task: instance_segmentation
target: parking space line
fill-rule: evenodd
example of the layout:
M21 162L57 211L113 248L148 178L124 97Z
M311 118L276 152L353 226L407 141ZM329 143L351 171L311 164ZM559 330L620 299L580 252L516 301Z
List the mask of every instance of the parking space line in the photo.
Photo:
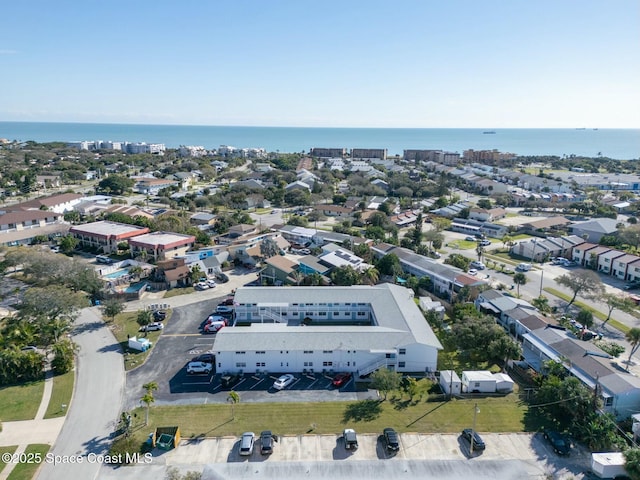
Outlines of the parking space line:
M307 388L307 389L311 389L313 385L317 383L320 380L318 379L314 380Z
M199 334L189 333L185 333L171 334L163 333L163 335L161 336L168 337L181 337L196 336L200 337L203 335Z
M250 389L253 389L254 388L264 381L264 379L260 379L259 381L250 387Z

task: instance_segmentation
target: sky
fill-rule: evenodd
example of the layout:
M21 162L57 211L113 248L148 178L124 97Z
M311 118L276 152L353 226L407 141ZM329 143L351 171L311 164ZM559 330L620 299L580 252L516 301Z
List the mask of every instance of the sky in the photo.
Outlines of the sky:
M3 4L0 46L0 120L194 125L446 128L640 128L640 2L636 0L386 0L228 0L103 0L30 0Z

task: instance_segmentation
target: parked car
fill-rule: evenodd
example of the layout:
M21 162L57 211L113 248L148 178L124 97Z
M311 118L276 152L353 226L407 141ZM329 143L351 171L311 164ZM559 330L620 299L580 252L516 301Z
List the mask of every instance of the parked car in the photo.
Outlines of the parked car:
M217 280L223 283L227 283L229 281L229 277L224 273L220 272L215 275Z
M218 305L216 308L216 313L221 314L228 314L233 313L233 309L234 310L232 306L224 305Z
M486 446L483 440L479 434L471 429L469 428L463 430L461 434L462 438L468 442L471 449L471 440L473 437L473 450L476 451L476 450L480 451L485 450Z
M478 261L472 261L470 264L470 266L478 270L484 270L486 267L482 262Z
M109 265L114 263L112 259L110 257L102 255L98 255L97 257L96 255L96 262L100 264L105 264Z
M343 437L345 444L345 448L348 450L357 450L358 446L357 436L355 430L351 429L345 429L343 432Z
M221 378L221 387L225 389L229 389L231 388L238 383L242 379L242 375L235 375L229 374L227 375L223 375Z
M162 310L157 310L153 312L153 316L154 320L159 321L164 321L166 318L166 311Z
M146 332L162 330L164 327L163 323L158 322L154 322L147 325L143 326L140 327L139 331L142 332Z
M310 255L311 253L310 249L304 248L300 250L299 253L305 255Z
M631 290L640 288L640 282L633 281L625 285L624 288L626 290Z
M210 323L217 322L222 322L226 325L228 325L228 322L227 318L215 313L214 313L207 317L205 321L205 325Z
M352 377L352 374L348 372L344 372L346 373L339 373L335 375L332 381L333 386L338 388L343 386L347 384Z
M226 326L226 322L220 321L213 321L211 322L207 322L203 328L204 333L216 333L220 330Z
M199 361L190 361L187 366L187 374L205 374L207 375L212 372L213 366L211 363Z
M281 390L292 384L294 382L295 378L292 374L285 374L281 376L274 382L273 387L274 388L278 390Z
M476 238L473 236L466 236L465 239L465 241L469 241L474 242L476 241Z
M390 427L383 430L383 436L385 445L388 452L395 452L399 451L399 437L397 433L394 429Z
M216 286L216 282L214 280L210 279L206 281L206 285L207 284L209 288L215 288Z
M234 297L227 297L221 302L217 305L233 306L234 302Z
M516 269L517 271L526 272L531 270L532 266L530 263L521 263L517 265Z
M244 456L248 456L252 454L254 446L255 436L254 432L246 432L242 434L239 451L240 455Z
M197 290L204 290L209 289L209 285L205 282L207 281L199 281L201 282L197 282L194 287Z
M480 246L490 246L492 244L490 240L484 239L479 242Z
M205 353L197 356L192 359L192 361L196 361L213 364L215 361L215 355L212 353Z
M260 453L264 455L270 455L273 451L273 445L277 438L270 430L266 430L261 432L260 437Z
M470 269L469 269L467 273L470 275L474 275L473 276L477 275L478 271L476 269L472 268Z
M552 430L545 430L544 435L545 440L547 440L552 447L555 452L560 455L569 455L570 451L570 442L564 435L559 432Z

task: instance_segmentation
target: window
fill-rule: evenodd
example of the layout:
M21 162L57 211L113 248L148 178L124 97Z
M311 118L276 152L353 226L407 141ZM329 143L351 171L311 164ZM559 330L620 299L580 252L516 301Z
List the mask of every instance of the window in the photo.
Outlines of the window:
M479 382L475 382L474 385L474 387L480 387L480 383Z
M367 314L367 312L357 312L357 315L360 316L366 316Z
M265 362L256 362L256 367L265 367Z
M399 362L398 365L399 368L404 368L405 366L405 362Z
M331 350L324 350L323 353L326 354L331 354L334 352Z
M613 404L613 397L608 397L604 399L604 406L612 406Z
M264 354L267 352L263 351L256 351L256 354Z
M311 367L313 366L313 362L304 362L304 366L307 367Z
M331 367L333 366L333 362L331 361L326 361L324 362L323 363L323 367Z
M236 351L235 354L238 355L242 355L246 353L245 351Z
M312 351L305 351L302 353L307 354L311 354L315 353L311 350Z
M327 312L319 312L319 315L322 316L326 316L327 314Z
M400 355L404 355L406 354L406 350L405 348L401 348L400 350L399 348L399 353Z
M244 368L246 367L246 363L244 362L237 362L236 364L236 368Z

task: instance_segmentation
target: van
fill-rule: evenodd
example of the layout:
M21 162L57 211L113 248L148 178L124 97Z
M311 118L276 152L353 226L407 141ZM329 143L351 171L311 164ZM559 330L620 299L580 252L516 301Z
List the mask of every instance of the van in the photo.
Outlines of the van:
M108 265L113 263L113 261L110 257L102 255L98 255L97 257L96 255L96 262L102 264L108 264Z
M528 263L520 263L516 268L516 270L526 272L526 271L530 271L532 267L532 265Z

